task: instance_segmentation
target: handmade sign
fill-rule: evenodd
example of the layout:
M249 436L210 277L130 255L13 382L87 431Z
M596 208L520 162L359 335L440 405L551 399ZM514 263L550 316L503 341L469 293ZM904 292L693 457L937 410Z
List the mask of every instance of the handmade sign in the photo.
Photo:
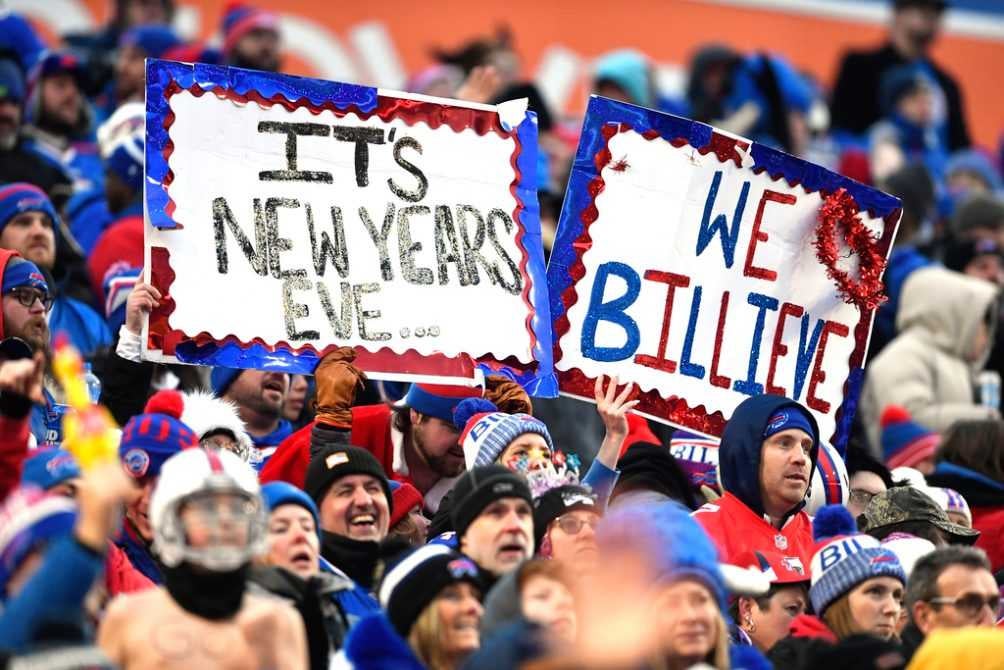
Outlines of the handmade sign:
M324 353L342 344L356 347L358 365L372 376L404 379L471 380L478 365L487 371L503 369L538 395L555 395L548 308L536 195L536 119L523 100L492 106L392 93L367 87L223 67L151 60L147 62L146 237L148 277L167 298L150 316L145 341L147 359L310 373Z
M548 270L555 338L555 363L562 391L589 400L596 376L615 374L640 388L640 411L655 419L717 437L736 406L747 396L768 393L787 395L811 408L826 440L843 445L858 395L873 314L883 298L881 277L902 209L897 199L784 153L722 133L704 124L593 96L590 102Z

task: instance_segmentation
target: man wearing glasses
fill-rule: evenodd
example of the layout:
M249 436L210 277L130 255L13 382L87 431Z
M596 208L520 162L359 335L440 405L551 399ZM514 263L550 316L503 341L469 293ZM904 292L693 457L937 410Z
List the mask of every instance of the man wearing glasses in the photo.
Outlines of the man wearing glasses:
M551 489L534 499L534 515L535 539L538 555L563 562L568 569L568 574L579 576L594 574L598 567L598 557L595 530L601 518L602 510L591 490L581 485L565 485Z
M23 348L25 357L31 352L42 352L48 360L50 333L46 317L52 305L52 297L45 278L34 263L19 256L17 252L0 248L0 295L2 299L2 311L0 315L0 340L16 338L22 341L14 346L5 346L2 355L9 355L14 349ZM24 410L30 413L30 429L37 445L51 444L56 446L61 440L61 423L62 413L51 394L43 387L42 393L44 401Z
M905 653L911 656L931 632L938 629L971 626L994 626L1000 614L1000 594L988 559L982 550L963 546L948 546L936 550L919 559L915 565L907 587L906 606L910 620L901 635Z

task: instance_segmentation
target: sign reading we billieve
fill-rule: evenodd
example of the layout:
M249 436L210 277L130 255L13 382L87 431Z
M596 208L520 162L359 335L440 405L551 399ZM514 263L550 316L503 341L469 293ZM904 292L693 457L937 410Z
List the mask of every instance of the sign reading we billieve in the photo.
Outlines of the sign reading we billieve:
M555 342L555 363L563 393L592 398L592 382L600 374L615 374L641 389L639 411L666 422L716 436L743 398L763 393L783 394L808 406L818 420L824 440L840 443L846 429L843 410L859 389L872 318L881 292L879 277L901 212L897 199L770 148L731 137L703 124L595 97L590 102L548 271ZM820 216L824 210L851 212L840 216Z
M360 366L372 374L408 378L470 378L478 361L497 367L504 360L533 391L547 393L551 351L546 287L536 200L536 122L523 101L488 106L395 94L365 87L229 68L149 60L147 83L147 243L152 281L170 298L149 317L147 357L193 363L310 372L324 352L342 344L356 347Z

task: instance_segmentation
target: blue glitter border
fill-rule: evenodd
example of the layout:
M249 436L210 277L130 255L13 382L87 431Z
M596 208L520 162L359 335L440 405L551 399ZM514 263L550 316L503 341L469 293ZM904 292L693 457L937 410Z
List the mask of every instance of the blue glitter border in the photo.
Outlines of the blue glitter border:
M563 296L572 283L569 271L579 259L575 243L583 232L582 214L593 202L588 186L598 175L594 158L606 144L600 130L607 124L628 124L638 133L654 131L667 141L684 137L692 147L699 149L709 144L715 129L707 124L596 96L591 96L584 119L580 138L561 212L555 241L547 268L551 318L555 324L566 312ZM843 187L853 196L862 211L867 210L871 215L884 218L900 207L900 201L894 197L819 166L764 145L752 142L749 152L755 160L754 170L765 170L772 179L782 178L802 185L806 190L831 192ZM864 374L862 368L851 368L846 384L844 400L837 412L834 446L843 454L861 389ZM555 329L552 334L556 345L559 336Z
M373 111L378 106L378 89L370 87L206 64L191 64L147 58L145 199L148 218L153 227L171 229L179 226L166 211L170 199L163 184L170 168L163 154L170 138L164 124L171 110L164 91L173 83L185 89L197 84L207 92L215 88L228 89L244 96L253 91L268 99L278 94L292 101L304 99L317 106L331 103L341 111L354 107L364 113ZM478 365L486 372L502 373L523 385L531 396L556 398L558 387L553 368L553 349L546 274L544 264L537 194L537 121L534 112L529 112L516 130L521 149L517 164L521 177L515 189L523 208L518 218L524 229L522 242L527 255L527 270L532 282L529 298L534 314L531 325L536 342L532 351L536 365L529 371L503 366L501 370L484 363ZM233 342L198 345L190 340L177 345L174 356L183 363L238 368L250 368L300 374L312 374L319 360L317 354L308 350L298 354L281 347L272 350L258 343L245 347Z

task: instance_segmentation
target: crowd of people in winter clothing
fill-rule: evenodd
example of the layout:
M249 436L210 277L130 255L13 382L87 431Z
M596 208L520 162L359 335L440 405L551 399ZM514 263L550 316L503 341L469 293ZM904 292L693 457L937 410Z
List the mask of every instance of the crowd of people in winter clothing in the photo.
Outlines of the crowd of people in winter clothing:
M851 438L845 450L825 442L809 409L780 395L750 396L735 409L720 440L658 425L634 413L634 388L612 377L596 380L594 405L571 399L534 399L506 376L490 375L477 387L370 381L355 365L351 348L331 350L309 376L257 370L156 365L141 358L143 321L166 297L143 279L144 58L160 58L281 71L279 16L259 6L228 4L214 44L187 43L174 30L172 0L115 0L110 22L99 31L48 42L17 12L0 12L0 663L9 668L431 668L761 669L1004 667L1004 422L1000 417L1004 338L999 307L1004 276L1004 210L1000 153L971 145L960 88L930 53L948 3L943 0L894 0L887 41L873 50L847 53L829 92L781 56L710 43L692 57L687 85L677 96L659 88L651 60L632 49L602 55L592 69L594 93L693 118L789 151L892 193L903 201L903 217L885 277L889 299L878 313ZM551 242L577 138L576 120L558 117L520 70L515 37L503 32L435 53L437 64L409 78L409 91L490 103L527 96L540 121L540 199L545 248ZM100 401L121 428L116 460L83 464L62 445L66 400L50 374L56 333L81 351L100 383Z

